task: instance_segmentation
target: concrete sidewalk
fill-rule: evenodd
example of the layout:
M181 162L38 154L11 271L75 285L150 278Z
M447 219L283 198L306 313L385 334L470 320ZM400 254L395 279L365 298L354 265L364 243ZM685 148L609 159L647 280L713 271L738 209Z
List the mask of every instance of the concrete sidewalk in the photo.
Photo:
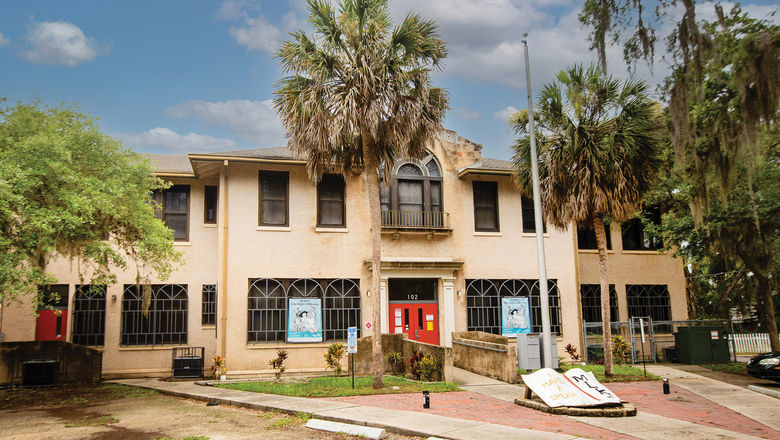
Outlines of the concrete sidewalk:
M192 382L167 382L154 379L124 379L111 382L157 390L166 394L192 399L260 410L275 410L290 413L305 412L316 418L339 422L383 428L389 431L407 435L427 437L431 436L459 440L514 439L562 440L576 438L572 436L462 419L427 414L417 411L405 411L373 407L328 400L301 398L231 390L214 387L197 385Z

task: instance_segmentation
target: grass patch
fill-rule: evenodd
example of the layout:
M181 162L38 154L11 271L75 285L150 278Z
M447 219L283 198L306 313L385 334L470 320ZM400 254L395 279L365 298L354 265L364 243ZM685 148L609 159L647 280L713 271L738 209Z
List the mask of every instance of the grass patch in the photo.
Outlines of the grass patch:
M266 429L281 429L291 425L297 425L306 423L311 417L311 415L307 413L303 412L298 412L294 415L285 415L284 417L277 420L267 427Z
M35 389L15 388L0 390L0 410L5 409L26 408L42 406L50 407L75 405L121 399L155 396L159 393L154 390L116 384L81 385L71 384L50 388L41 388Z
M424 390L432 392L441 392L458 391L457 384L447 382L421 383L394 376L384 376L384 387L380 389L373 389L373 377L355 377L355 388L352 390L351 377L319 377L311 378L308 382L298 383L279 383L270 381L223 384L216 385L217 387L244 391L302 397L332 397L379 394L410 393L418 393Z
M743 375L747 376L746 363L740 362L735 363L721 364L699 364L698 366L711 370L711 371L722 372L733 374Z
M558 371L565 372L574 368L578 368L584 371L593 373L599 382L605 383L616 382L628 382L654 380L661 380L661 377L648 373L645 378L643 370L644 369L626 365L613 365L613 376L607 379L604 374L604 366L595 364L579 365L571 365L560 363ZM524 370L518 369L518 379L522 384L521 374L526 374Z
M119 419L112 416L105 415L101 416L86 417L65 422L64 426L67 428L75 427L94 426L104 426L115 423L119 423Z

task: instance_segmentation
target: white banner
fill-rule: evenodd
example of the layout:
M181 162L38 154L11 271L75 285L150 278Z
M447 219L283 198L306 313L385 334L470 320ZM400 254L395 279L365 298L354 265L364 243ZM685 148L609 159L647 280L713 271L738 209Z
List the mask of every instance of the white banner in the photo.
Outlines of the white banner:
M522 375L523 382L550 407L558 407L562 406L577 407L597 406L607 404L618 404L622 401L613 393L598 381L592 373L576 368L570 370L562 375L549 368L543 368L531 374Z

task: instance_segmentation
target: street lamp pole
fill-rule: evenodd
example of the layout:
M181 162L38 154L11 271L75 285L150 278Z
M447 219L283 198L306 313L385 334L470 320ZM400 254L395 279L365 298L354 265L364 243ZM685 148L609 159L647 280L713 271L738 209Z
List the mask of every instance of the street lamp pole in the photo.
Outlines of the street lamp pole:
M539 276L540 303L542 323L542 367L552 368L552 355L558 355L551 352L551 339L548 286L544 246L543 227L544 227L541 204L541 195L536 144L535 133L535 122L531 86L530 69L527 40L527 33L523 33L523 39L527 87L531 162L533 189L534 212L538 259Z

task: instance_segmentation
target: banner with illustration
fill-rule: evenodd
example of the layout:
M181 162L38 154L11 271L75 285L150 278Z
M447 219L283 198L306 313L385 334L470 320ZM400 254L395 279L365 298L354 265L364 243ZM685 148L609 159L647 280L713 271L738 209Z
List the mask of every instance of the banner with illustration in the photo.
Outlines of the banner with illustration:
M502 297L501 300L502 335L510 337L525 333L530 333L531 329L531 325L529 301L528 297Z
M322 309L321 298L289 298L288 307L288 317L287 342L323 342Z

